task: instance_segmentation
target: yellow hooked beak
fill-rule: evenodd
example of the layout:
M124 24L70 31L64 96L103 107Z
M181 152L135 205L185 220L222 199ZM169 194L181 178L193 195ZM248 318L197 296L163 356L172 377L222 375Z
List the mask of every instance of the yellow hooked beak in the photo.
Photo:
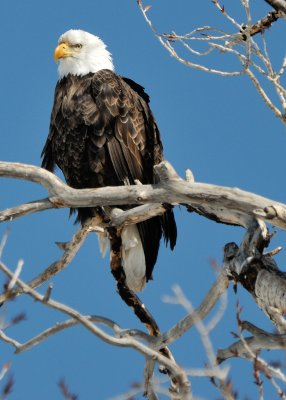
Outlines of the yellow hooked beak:
M61 58L65 58L70 56L73 55L73 52L69 45L67 43L63 42L64 43L60 43L56 48L54 52L54 58L56 63L58 63L58 60Z

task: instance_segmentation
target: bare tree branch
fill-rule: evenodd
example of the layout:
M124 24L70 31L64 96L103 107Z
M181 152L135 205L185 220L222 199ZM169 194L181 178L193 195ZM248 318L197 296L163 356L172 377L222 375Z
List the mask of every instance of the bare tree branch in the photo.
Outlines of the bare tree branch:
M120 336L122 337L115 337L107 333L98 327L88 318L79 313L78 311L66 305L50 299L46 302L43 295L39 294L38 292L31 288L19 278L16 278L16 284L22 289L24 293L29 295L36 300L44 304L48 307L58 311L71 317L99 338L107 343L117 346L133 348L142 354L146 357L151 359L162 365L170 371L172 378L176 380L178 387L178 392L180 395L180 399L185 400L189 400L191 399L189 382L184 370L177 365L173 360L170 360L158 352L130 337ZM0 263L0 269L11 279L15 278L13 272L2 263ZM17 341L13 340L2 334L0 337L8 343L13 345L16 349L20 346Z
M224 6L217 0L212 0L214 4L226 21L231 24L231 29L228 31L208 25L194 28L189 33L179 34L173 31L170 33L160 33L155 27L153 23L147 14L149 9L145 7L142 1L138 1L139 8L145 20L157 39L169 54L179 62L189 67L205 72L222 76L232 77L236 76L247 75L266 104L283 123L286 124L286 104L285 87L280 82L285 70L285 58L280 69L276 71L271 61L266 48L265 39L263 47L255 39L258 33L263 34L265 30L270 28L278 19L285 18L285 13L286 5L285 0L265 0L274 7L276 11L269 12L266 16L255 22L251 19L250 5L249 1L240 1L241 5L246 16L246 21L242 24L238 22L237 19L229 14ZM224 59L220 68L211 65L217 63L217 59L211 59L211 55L216 49L219 54L227 54L236 58L241 66L238 70L229 71L224 68ZM271 92L265 83L265 77L269 82L277 93L280 106L275 105L276 100ZM209 61L208 64L201 62L202 57L208 57ZM184 50L181 57L181 47L189 53L189 58ZM235 32L232 31L234 26Z
M161 181L155 185L136 185L117 187L108 187L93 189L74 189L66 185L55 175L41 168L25 164L0 162L0 176L29 180L40 184L48 189L50 195L49 200L55 207L73 207L71 208L117 205L151 203L156 203L154 207L147 208L151 213L150 217L143 216L142 208L129 210L126 215L130 222L146 219L163 212L163 208L157 204L167 203L172 204L190 204L191 210L219 222L248 227L254 217L258 217L282 229L286 229L286 206L282 203L235 188L220 187L215 185L185 181L178 176L171 165L165 161L154 167ZM125 224L123 212L119 219L120 225ZM10 219L6 211L4 219ZM135 216L133 220L133 211Z

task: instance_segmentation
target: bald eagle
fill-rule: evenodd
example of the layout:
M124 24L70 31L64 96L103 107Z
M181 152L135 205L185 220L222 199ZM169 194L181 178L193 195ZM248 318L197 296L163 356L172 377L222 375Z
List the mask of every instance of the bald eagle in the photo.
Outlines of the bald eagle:
M56 165L61 169L68 184L77 189L124 185L133 185L137 179L143 184L157 183L152 167L163 160L162 146L159 131L149 105L149 97L141 86L130 79L115 74L111 55L103 41L98 37L81 30L70 30L60 36L54 55L55 61L59 63L59 78L56 87L48 137L42 152L42 167L53 172ZM170 244L171 250L175 247L177 233L175 220L172 209L168 209L165 214L123 229L122 234L122 261L127 285L131 290L140 291L151 277L158 253L160 241L163 233L166 244ZM87 219L96 215L97 208L78 208L77 213L77 220L83 224Z

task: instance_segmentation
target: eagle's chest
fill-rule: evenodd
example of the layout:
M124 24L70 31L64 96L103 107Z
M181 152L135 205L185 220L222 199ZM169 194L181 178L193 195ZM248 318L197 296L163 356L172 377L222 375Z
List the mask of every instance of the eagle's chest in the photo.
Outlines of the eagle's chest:
M63 94L61 101L58 101L58 107L54 114L54 122L56 129L56 134L53 141L53 153L55 157L55 161L62 171L68 183L72 186L78 188L102 186L99 174L98 176L96 169L93 168L93 164L97 164L99 155L95 154L92 160L90 155L94 140L97 142L102 136L98 135L96 126L92 125L88 119L89 115L87 107L90 103L88 95L80 94L74 90Z
M69 184L75 187L82 187L83 181L87 171L86 154L86 140L84 132L72 131L59 132L55 140L53 145L54 149L55 161L62 171L66 179Z
M74 106L70 100L69 106L66 101L62 101L62 106L58 113L55 116L55 124L57 133L55 136L53 143L53 151L55 158L57 164L63 172L69 184L76 187L81 187L84 183L84 178L87 173L88 166L87 153L88 128L84 123L82 115L79 108Z
M86 129L77 127L79 128L75 130L66 130L58 131L58 134L54 141L54 152L56 159L58 163L65 162L71 165L75 164L83 158L86 151L86 138L87 136Z
M67 161L72 163L75 162L82 157L85 151L88 127L85 122L84 111L85 96L80 92L76 86L70 85L57 97L57 106L53 114L53 118L57 133L54 142L54 151L58 159L65 157Z

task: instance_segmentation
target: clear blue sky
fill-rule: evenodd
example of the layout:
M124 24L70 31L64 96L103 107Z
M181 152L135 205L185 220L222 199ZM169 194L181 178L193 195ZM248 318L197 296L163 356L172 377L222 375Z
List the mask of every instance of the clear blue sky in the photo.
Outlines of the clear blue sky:
M286 130L264 104L246 77L234 78L222 78L189 69L171 58L155 39L142 17L135 1L52 0L45 2L34 0L2 1L0 19L1 45L0 83L1 109L0 129L1 135L0 159L39 165L41 151L47 135L57 71L53 59L53 51L60 34L71 28L80 28L96 34L104 40L113 54L117 72L135 80L144 86L151 97L151 104L162 134L166 157L182 176L186 168L191 168L197 181L239 187L286 203L285 173ZM82 328L77 327L53 337L28 352L15 356L12 348L0 342L0 366L10 360L15 383L10 400L31 399L62 399L57 384L63 377L70 389L82 399L108 399L129 389L134 382L142 381L144 359L133 351L107 346ZM171 293L172 284L178 283L195 306L199 303L215 278L209 261L214 258L220 265L224 243L232 241L241 242L243 229L220 225L180 209L176 211L178 227L178 244L173 254L162 246L153 281L140 296L154 315L163 332L185 314L181 307L164 304L161 296ZM53 298L78 309L83 314L98 314L114 319L124 328L141 327L132 313L122 302L115 292L115 283L109 271L108 258L100 259L96 237L90 236L72 264L54 280ZM27 280L36 275L62 254L53 242L69 240L76 228L68 217L68 210L52 210L20 219L0 226L0 237L9 227L10 235L2 259L13 269L21 257L25 263L22 278ZM224 20L210 1L193 2L182 0L178 2L152 0L149 15L163 32L174 30L178 33L188 32L200 25L224 24ZM1 308L1 318L8 320L21 311L26 312L27 320L6 332L20 341L24 341L64 318L27 298L22 297ZM241 287L236 296L230 288L227 312L212 336L215 349L229 345L233 340L230 332L236 330L235 304L238 298L243 307L242 317L272 331L272 326ZM1 179L0 184L0 208L4 209L23 202L45 197L45 191L34 184ZM203 367L206 358L197 333L193 330L172 347L177 362L185 367ZM250 367L245 361L233 360L231 376L241 398L249 394L251 398L258 397L254 386ZM278 66L284 54L285 21L279 21L266 36L274 46L270 52ZM206 379L194 379L193 385L194 394L206 398L219 398L218 394ZM261 0L253 2L253 15L263 17L270 8ZM271 246L285 245L286 235L279 230ZM224 54L218 61L232 68L231 63ZM283 267L285 263L285 250L277 259ZM234 7L240 21L244 20L243 13ZM271 355L271 360L279 356L278 352ZM226 8L234 2L224 1Z

